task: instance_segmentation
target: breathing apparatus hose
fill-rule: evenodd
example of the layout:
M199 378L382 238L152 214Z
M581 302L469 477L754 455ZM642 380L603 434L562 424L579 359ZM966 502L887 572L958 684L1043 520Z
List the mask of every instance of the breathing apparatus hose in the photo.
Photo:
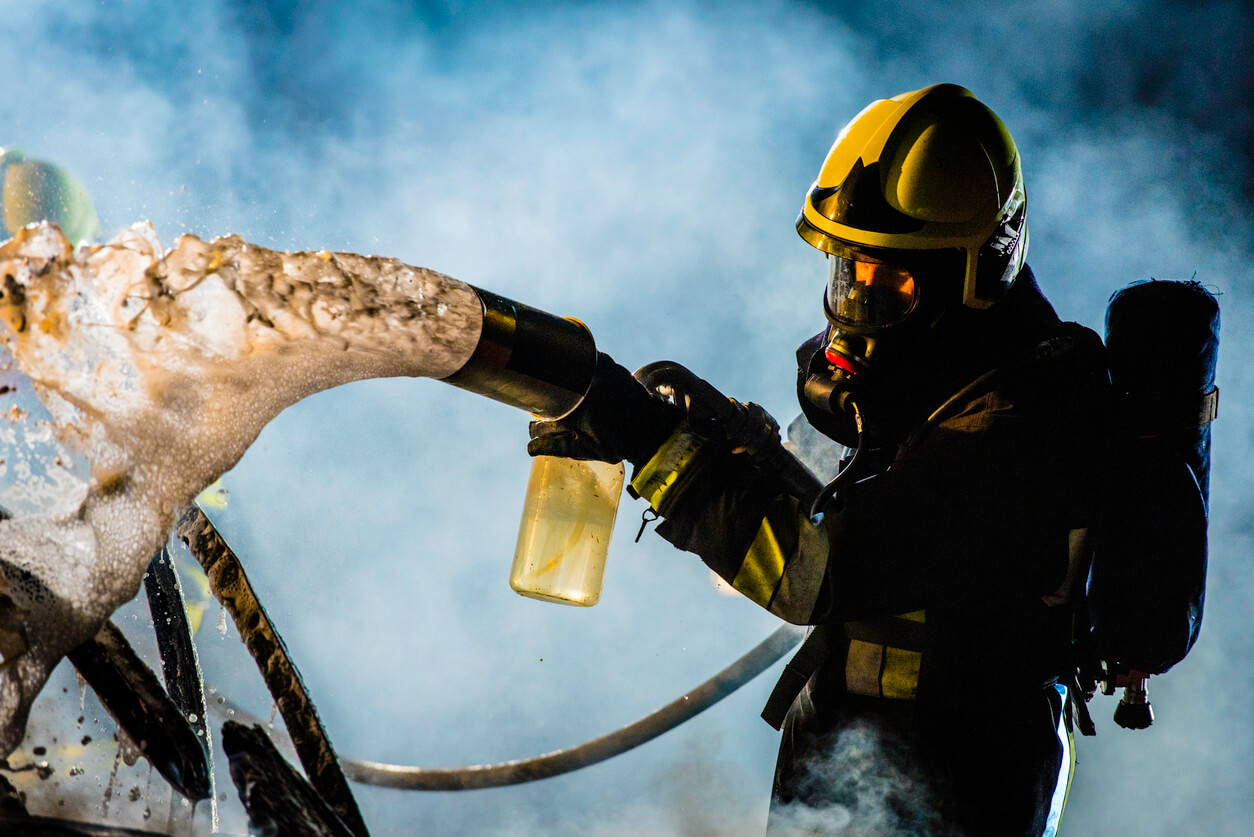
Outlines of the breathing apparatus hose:
M910 448L940 423L950 417L954 410L968 403L974 395L1000 379L1009 371L1017 369L1020 365L1053 357L1070 348L1073 341L1068 337L1056 337L1038 343L1030 353L1016 363L987 370L949 397L939 406L911 433L905 445ZM853 414L857 435L856 447L852 456L839 472L818 494L810 507L810 517L815 518L841 485L857 472L855 467L864 448L864 426L860 409L856 401L850 398L844 401L844 408Z
M824 486L814 498L809 507L809 517L813 519L819 515L824 505L832 498L839 487L851 476L858 472L855 467L858 463L864 448L863 420L860 409L855 400L847 400L847 407L853 414L857 435L856 445L853 454L833 479Z

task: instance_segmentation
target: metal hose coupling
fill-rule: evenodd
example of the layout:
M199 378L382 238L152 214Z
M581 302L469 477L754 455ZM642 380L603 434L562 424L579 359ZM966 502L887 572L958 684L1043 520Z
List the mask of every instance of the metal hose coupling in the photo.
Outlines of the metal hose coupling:
M1127 729L1145 729L1153 724L1154 716L1148 693L1147 684L1148 676L1134 676L1124 688L1123 694L1115 710L1113 719L1118 726Z
M597 351L591 331L577 319L560 317L478 288L473 288L483 306L483 323L479 340L471 356L461 368L442 381L532 413L539 418L549 420L560 418L573 410L586 394L596 367Z

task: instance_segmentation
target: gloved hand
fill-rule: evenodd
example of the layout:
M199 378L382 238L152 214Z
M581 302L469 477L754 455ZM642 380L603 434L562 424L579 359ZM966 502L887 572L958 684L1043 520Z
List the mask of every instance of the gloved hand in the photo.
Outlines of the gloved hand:
M722 422L718 429L733 454L745 454L757 464L772 454L781 443L779 423L764 408L753 402L745 403L730 401L733 411L726 421Z
M683 419L683 411L678 407L655 397L625 369L605 353L598 353L597 364L587 395L573 412L559 420L531 422L529 429L531 438L527 450L531 456L548 455L575 459L614 462L626 461L638 466L648 461Z

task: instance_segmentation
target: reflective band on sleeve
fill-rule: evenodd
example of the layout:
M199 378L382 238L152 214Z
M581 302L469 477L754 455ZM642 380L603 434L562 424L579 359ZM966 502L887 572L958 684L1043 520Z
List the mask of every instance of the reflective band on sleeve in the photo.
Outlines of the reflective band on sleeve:
M798 518L799 528L796 555L787 565L769 609L777 616L795 624L807 623L820 594L830 548L825 529Z
M683 472L697 457L706 440L690 431L686 422L681 423L650 460L636 471L630 485L638 496L646 500L655 511L659 511L666 494L679 479Z
M764 519L732 582L734 588L762 607L767 608L784 573L786 553L769 513Z
M803 623L814 609L812 600L806 608L781 614L773 607L787 567L797 568L800 573L818 573L820 582L828 559L826 550L816 553L799 550L799 528L807 526L800 514L798 501L793 497L785 495L776 498L769 503L755 538L750 545L732 582L732 586L756 603L797 624Z

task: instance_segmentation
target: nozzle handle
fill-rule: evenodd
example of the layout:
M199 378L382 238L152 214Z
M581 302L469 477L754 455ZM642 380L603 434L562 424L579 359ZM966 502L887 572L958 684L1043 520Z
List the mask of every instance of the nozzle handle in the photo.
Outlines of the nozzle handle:
M733 426L739 418L738 409L731 400L706 381L679 364L671 361L659 361L645 366L635 373L635 377L647 388L657 393L669 396L693 418ZM808 508L822 487L818 480L803 463L777 442L762 458L761 467L775 474L783 483L787 491L803 503L803 508Z

